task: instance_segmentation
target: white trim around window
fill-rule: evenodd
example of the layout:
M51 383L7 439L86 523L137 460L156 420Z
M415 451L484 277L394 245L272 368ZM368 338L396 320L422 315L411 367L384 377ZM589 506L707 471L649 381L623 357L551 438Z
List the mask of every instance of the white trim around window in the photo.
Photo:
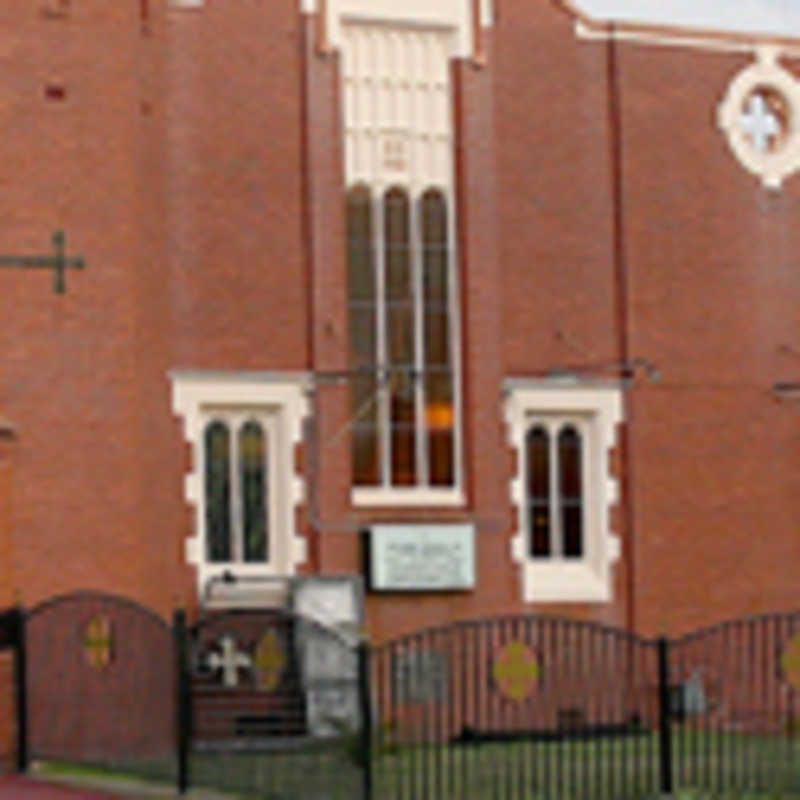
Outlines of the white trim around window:
M612 565L618 560L620 552L619 538L611 531L610 511L618 499L618 482L609 472L609 455L616 443L617 426L622 422L622 392L618 385L554 380L510 379L506 383L505 415L510 446L516 451L518 470L511 482L511 501L517 512L518 527L511 541L512 558L522 569L524 602L572 602L605 603L612 600ZM529 486L526 441L529 432L536 428L557 432L571 426L580 432L582 451L582 549L580 557L565 557L555 545L549 557L534 557L531 535ZM561 535L554 502L551 536Z
M298 566L307 560L306 540L296 528L296 509L305 499L305 483L296 473L294 460L295 446L303 439L303 420L309 413L307 375L294 373L230 373L187 371L170 372L173 411L183 419L185 440L191 445L192 455L191 470L185 477L185 499L194 509L194 532L186 541L186 562L196 567L199 598L204 599L210 579L228 572L238 579L285 577L295 574ZM234 555L230 561L213 561L208 555L205 497L205 433L207 426L217 420L229 425L232 437L246 420L255 420L262 425L266 437L267 449L269 556L262 562L247 561L240 557L241 542L233 545ZM236 507L236 479L232 477L233 503ZM240 536L236 523L232 523L232 536ZM232 458L234 472L239 467Z

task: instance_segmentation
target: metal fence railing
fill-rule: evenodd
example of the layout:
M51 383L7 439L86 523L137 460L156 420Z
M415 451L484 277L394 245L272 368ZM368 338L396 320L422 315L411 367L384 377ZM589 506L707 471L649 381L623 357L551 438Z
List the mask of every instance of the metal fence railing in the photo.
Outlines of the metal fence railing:
M176 611L171 625L145 608L124 598L84 593L55 598L29 611L19 608L0 614L0 649L14 649L18 765L24 771L32 760L78 763L174 783L180 791L199 786L283 800L412 800L466 800L499 797L509 800L649 798L684 789L708 792L800 791L800 614L771 615L730 622L676 639L646 639L621 630L572 620L525 616L456 623L420 632L377 646L283 610L245 610L211 613L190 623L184 611Z

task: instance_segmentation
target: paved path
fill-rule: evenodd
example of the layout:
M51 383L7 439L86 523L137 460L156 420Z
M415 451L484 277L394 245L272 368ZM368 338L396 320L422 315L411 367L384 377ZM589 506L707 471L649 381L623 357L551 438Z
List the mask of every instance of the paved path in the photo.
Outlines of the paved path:
M62 787L32 779L14 776L0 777L0 800L109 800L113 797L118 800L119 795L115 796L81 789Z
M0 776L0 800L119 800L124 797L128 800L236 800L233 795L198 789L194 789L182 796L177 795L174 787L153 785L130 780L77 778L68 776L60 776L52 783L41 778L25 777L13 775Z

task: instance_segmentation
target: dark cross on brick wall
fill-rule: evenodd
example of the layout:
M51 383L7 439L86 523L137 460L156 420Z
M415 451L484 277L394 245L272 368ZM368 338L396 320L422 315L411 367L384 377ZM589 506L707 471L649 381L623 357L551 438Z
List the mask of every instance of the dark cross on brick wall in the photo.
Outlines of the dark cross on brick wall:
M37 268L48 268L54 270L54 292L62 295L65 291L65 269L82 269L86 266L83 258L68 258L65 253L65 233L58 229L52 236L52 241L55 251L55 255L45 256L0 256L0 267Z

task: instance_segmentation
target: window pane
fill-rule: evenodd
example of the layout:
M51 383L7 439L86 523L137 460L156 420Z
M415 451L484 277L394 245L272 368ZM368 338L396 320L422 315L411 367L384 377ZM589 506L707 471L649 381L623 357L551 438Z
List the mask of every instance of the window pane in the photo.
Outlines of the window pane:
M211 423L206 429L204 445L205 455L205 503L207 559L211 562L228 562L231 558L230 513L230 435L226 425L219 421Z
M551 555L550 529L551 520L550 497L550 470L549 435L543 427L535 427L527 434L526 441L528 488L529 533L531 553L532 557L547 557Z
M358 186L348 194L348 242L350 309L350 335L351 367L373 369L377 363L377 320L376 271L373 244L372 199L368 187ZM351 384L351 404L353 419L352 460L352 478L354 485L377 485L380 480L376 401L377 387L374 374L363 377L356 377Z
M425 359L426 365L446 365L450 364L449 341L449 323L447 311L426 308L425 319Z
M409 300L411 296L411 280L409 238L409 202L406 193L399 189L393 189L386 193L384 205L385 261L386 300Z
M441 192L430 190L421 199L421 216L423 259L423 278L426 310L437 306L445 310L448 302L448 263L447 240L447 216L445 199Z
M582 446L581 435L570 425L562 430L558 438L559 466L559 480L563 541L563 553L565 557L579 557L583 555L582 538L582 482L581 478Z
M391 449L392 485L399 486L415 485L417 480L416 475L415 399L414 394L414 380L406 373L396 372L392 374L391 389Z
M410 304L391 304L387 309L387 346L389 363L395 365L414 366L414 320L413 309Z
M378 485L380 481L380 455L377 422L377 382L373 376L357 377L352 381L351 388L353 431L353 481L355 485Z
M425 385L426 424L428 435L428 453L430 485L440 487L454 486L454 434L455 412L453 396L453 375L449 372L427 373Z
M371 199L369 190L364 186L353 188L348 194L347 207L349 282L349 296L351 301L359 300L375 303L375 271L373 253L373 243Z
M369 366L373 367L376 362L376 329L375 306L359 302L350 304L350 339L352 363L353 367Z
M266 561L268 557L268 484L266 442L261 426L256 421L250 421L243 426L239 435L240 478L244 561L248 562L257 561Z

